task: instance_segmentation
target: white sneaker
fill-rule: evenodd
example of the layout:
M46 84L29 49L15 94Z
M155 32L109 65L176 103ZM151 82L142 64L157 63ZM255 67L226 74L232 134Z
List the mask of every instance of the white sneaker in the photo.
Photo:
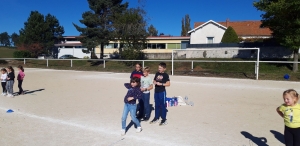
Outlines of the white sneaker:
M0 94L3 96L4 94L5 93Z
M9 97L13 98L15 96L11 94L8 94L7 97Z
M3 96L7 96L7 94L5 93L3 93Z
M121 130L121 134L123 137L126 133L126 130L124 129Z
M137 127L136 132L139 133L142 131L142 127Z

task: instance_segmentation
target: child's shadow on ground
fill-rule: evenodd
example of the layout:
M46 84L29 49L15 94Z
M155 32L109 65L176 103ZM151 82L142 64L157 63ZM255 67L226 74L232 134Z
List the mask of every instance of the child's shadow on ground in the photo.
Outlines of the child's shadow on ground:
M267 139L264 137L256 137L249 133L245 131L242 131L241 134L244 135L245 138L247 138L257 145L260 146L269 146L267 143Z
M270 130L270 131L278 141L279 141L283 144L285 144L284 137L284 135L279 132L278 132L274 130Z
M36 90L30 90L32 91L28 90L24 90L24 94L31 94L37 92L39 92L44 90L46 89L38 89ZM15 93L13 94L15 94L19 93L17 92Z

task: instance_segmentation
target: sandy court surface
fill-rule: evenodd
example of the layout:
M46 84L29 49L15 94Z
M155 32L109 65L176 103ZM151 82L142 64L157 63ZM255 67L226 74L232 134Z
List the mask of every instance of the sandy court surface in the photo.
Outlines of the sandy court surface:
M187 96L194 102L194 106L169 107L167 116L168 126L151 125L147 122L140 122L144 130L140 133L136 133L133 125L124 137L120 135L121 125L121 117L124 105L123 99L127 91L123 84L129 81L129 74L119 73L112 73L73 71L63 71L43 69L25 69L26 76L23 85L24 90L30 90L29 94L12 98L0 96L0 146L7 146L101 146L113 146L134 145L150 146L154 145L187 146L244 146L261 145L279 146L283 145L283 131L284 127L283 120L277 115L275 108L283 103L282 93L285 89L293 88L300 92L300 83L294 82L268 81L195 77L171 76L171 87L167 88L167 96ZM13 109L14 113L5 113L9 109ZM150 97L153 104L153 90ZM17 83L13 89L17 91ZM151 119L155 116L153 110ZM130 116L126 123L130 122Z

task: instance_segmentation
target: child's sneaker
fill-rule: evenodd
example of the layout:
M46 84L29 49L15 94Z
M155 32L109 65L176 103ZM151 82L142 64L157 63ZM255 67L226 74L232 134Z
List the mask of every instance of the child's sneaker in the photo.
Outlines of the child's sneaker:
M145 117L144 119L143 117L143 121L147 122L148 120L149 122L149 118Z
M9 97L13 98L15 96L11 94L8 94L7 97Z
M160 126L162 126L167 125L167 121L165 120L161 120L161 121L159 125Z
M154 124L159 121L158 120L158 119L154 118L150 123L150 124Z
M0 94L3 96L4 94L5 93Z
M123 137L126 133L126 130L124 129L121 130L121 134Z
M136 132L139 133L143 130L142 129L141 127L137 127Z

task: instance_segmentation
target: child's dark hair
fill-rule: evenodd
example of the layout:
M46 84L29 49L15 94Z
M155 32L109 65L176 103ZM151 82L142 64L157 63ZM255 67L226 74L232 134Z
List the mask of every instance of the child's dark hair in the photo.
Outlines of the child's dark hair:
M134 78L131 78L130 83L135 82L136 82L138 87L140 86L140 78L136 77L132 77Z
M13 70L12 66L9 66L6 68L10 69L13 74L14 72L14 68Z
M6 74L7 70L4 68L2 68L1 71L4 71Z
M24 70L23 66L20 65L16 68L18 68L23 71L21 72L24 72Z
M162 68L166 68L166 63L165 62L161 62L160 64L159 62L159 66L164 67Z
M142 69L142 64L141 63L137 63L134 65L139 65Z

